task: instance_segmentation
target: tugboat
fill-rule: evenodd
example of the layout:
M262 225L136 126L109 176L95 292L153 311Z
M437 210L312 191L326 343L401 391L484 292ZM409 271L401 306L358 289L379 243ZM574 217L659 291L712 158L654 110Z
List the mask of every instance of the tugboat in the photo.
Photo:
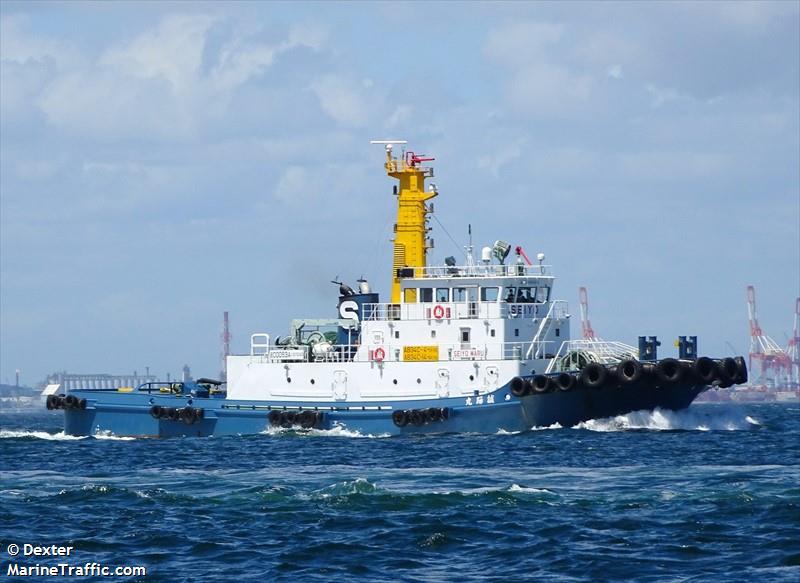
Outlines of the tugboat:
M292 319L289 334L278 337L262 331L251 335L249 354L228 356L226 384L214 379L146 384L126 389L79 389L48 396L47 408L64 410L66 434L80 436L105 432L120 436L203 436L257 433L274 430L329 430L339 428L364 434L392 435L455 432L518 432L536 427L571 426L587 420L658 408L678 410L688 407L699 393L713 386L725 388L748 380L744 358L697 358L694 350L682 351L681 358L656 359L656 338L640 339L640 349L618 342L570 339L570 317L567 302L553 298L554 275L541 252L532 263L523 248L498 240L482 249L476 261L471 240L463 266L450 256L439 265L428 265L427 257L432 245L429 223L438 189L425 181L433 177L432 158L406 150L404 141L379 141L385 148L385 171L396 182L393 191L397 201L390 300L384 304L365 279L359 280L356 290L338 280L338 305L334 319ZM396 146L403 146L400 157L393 153Z

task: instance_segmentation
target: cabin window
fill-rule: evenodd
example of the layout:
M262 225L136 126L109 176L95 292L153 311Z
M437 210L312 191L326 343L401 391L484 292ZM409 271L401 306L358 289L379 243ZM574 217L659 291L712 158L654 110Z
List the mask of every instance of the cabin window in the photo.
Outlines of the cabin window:
M519 336L519 330L520 329L516 328L514 330L514 336L517 337Z
M505 299L504 301L508 303L512 303L515 301L516 295L516 287L506 287L505 290Z
M435 330L431 330L431 338L436 338L436 332Z
M536 291L536 287L529 287L519 287L517 291L516 300L517 303L533 303L534 301Z
M496 302L499 295L499 287L482 287L480 291L481 302Z
M540 286L536 291L536 303L543 303L549 301L549 294L550 288L546 286Z
M478 296L478 287L471 287L466 289L467 297L470 302L477 302Z
M560 328L556 328L555 331L555 336L558 337L560 336Z
M453 288L453 292L452 301L455 302L465 302L467 299L467 292L466 288Z
M490 335L491 337L495 337L495 329L491 329L490 331Z
M449 295L449 288L436 288L435 292L436 294L436 302L450 302Z
M395 331L394 335L396 339L399 339L400 333L399 335L399 331Z
M419 301L424 303L428 303L433 302L433 288L419 288Z
M464 343L469 343L470 341L470 329L468 328L462 328L461 331L461 342Z

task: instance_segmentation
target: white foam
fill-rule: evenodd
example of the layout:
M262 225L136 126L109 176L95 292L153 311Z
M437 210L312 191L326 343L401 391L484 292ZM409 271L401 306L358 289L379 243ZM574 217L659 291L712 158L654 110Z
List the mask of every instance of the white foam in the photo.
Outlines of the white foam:
M762 425L757 420L748 415L743 415L741 410L737 408L693 408L677 411L657 409L650 411L638 411L613 417L589 420L578 424L573 428L604 432L609 432L631 430L654 430L659 431L670 430L707 431L725 431L747 430Z
M107 430L103 430L101 431L96 431L93 436L95 439L104 440L130 441L135 440L135 437L125 436L118 436L114 435L111 431Z
M53 434L42 431L26 431L4 430L0 430L0 439L11 439L32 437L37 439L61 441L78 440L85 439L87 436L73 436L65 434L63 431Z
M323 437L338 437L361 438L382 438L391 437L390 433L374 434L364 434L358 431L349 429L338 424L330 429L309 429L293 428L269 427L260 433L275 436L283 434L294 434L300 436Z

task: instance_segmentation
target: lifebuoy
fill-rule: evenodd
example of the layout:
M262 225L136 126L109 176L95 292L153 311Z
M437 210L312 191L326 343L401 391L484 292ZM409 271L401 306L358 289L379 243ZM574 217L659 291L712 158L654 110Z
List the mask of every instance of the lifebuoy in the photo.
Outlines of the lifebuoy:
M445 310L443 306L439 305L436 305L433 310L433 315L435 319L439 320L443 319L445 314Z
M374 350L373 357L375 361L380 362L384 360L385 356L385 350L381 347L380 347Z

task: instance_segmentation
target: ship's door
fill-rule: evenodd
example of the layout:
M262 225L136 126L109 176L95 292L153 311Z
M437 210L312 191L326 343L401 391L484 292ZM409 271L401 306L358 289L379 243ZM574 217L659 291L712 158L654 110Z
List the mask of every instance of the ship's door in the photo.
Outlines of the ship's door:
M459 332L461 347L462 351L471 348L471 327L461 327Z
M342 370L334 371L333 388L333 392L335 400L345 400L347 397L347 372Z

